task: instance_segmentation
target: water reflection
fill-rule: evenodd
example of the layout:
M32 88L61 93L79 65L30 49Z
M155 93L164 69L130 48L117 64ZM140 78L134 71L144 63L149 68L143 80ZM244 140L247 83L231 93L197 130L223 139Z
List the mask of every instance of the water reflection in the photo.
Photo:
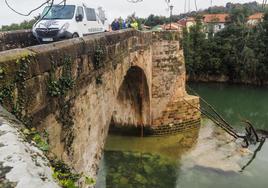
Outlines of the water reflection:
M131 152L150 153L155 155L159 155L163 157L166 157L172 160L177 161L182 155L184 153L193 147L197 142L198 135L199 133L199 129L190 131L183 134L172 135L163 137L137 137L114 135L110 135L107 140L106 147L106 151L127 151Z
M199 132L194 132L184 135L176 135L168 137L145 138L129 137L125 137L113 135L109 135L104 156L102 162L97 185L97 188L155 188L219 188L258 188L267 187L268 161L268 145L266 141L261 149L255 157L253 152L257 146L252 146L248 149L242 149L239 142L235 143L232 139L222 131L214 127L210 121L205 120ZM209 85L199 85L193 86L208 102L213 104L224 116L233 125L239 125L241 117L251 120L257 128L268 130L267 124L268 120L268 97L268 90L234 86L219 85L215 84ZM241 169L250 161L253 156L255 158L249 166L241 173Z
M176 180L179 175L177 170L180 165L179 160L183 154L190 150L197 142L199 130L198 129L187 133L163 137L146 137L142 138L134 137L127 137L115 135L109 135L106 146L106 150L103 157L99 174L97 186L99 188L136 188L140 187L147 188L158 187L156 188L176 187Z
M141 188L139 187L150 188L154 187L161 188L174 188L211 187L215 186L215 179L222 181L219 187L224 187L228 181L234 181L237 179L247 181L248 176L255 176L257 172L251 171L252 167L255 171L256 161L241 173L241 169L251 158L254 150L240 148L240 141L234 142L233 138L228 135L220 129L216 128L210 120L203 120L200 131L189 133L185 135L179 135L164 137L148 138L126 137L115 135L110 135L108 139L105 152L99 173L97 188ZM257 164L259 163L259 157L263 156L262 151L256 156ZM196 183L191 181L190 177L195 179ZM226 182L221 180L228 177L230 180L226 179ZM267 149L267 144L263 147ZM266 168L264 171L268 172ZM206 178L211 177L211 179Z
M176 173L176 163L174 163L167 158L158 155L146 154L135 152L106 151L104 157L104 161L108 161L105 166L105 178L102 178L102 185L98 184L98 187L104 187L103 184L107 188L136 188L141 187L148 188L157 187L162 188L171 187L175 187L176 179L178 175ZM160 178L164 176L166 178Z
M216 108L223 116L227 120L233 125L241 127L241 119L248 119L253 123L256 128L268 130L268 96L268 87L257 87L249 86L233 85L213 83L208 84L206 83L191 83L190 86L202 97Z

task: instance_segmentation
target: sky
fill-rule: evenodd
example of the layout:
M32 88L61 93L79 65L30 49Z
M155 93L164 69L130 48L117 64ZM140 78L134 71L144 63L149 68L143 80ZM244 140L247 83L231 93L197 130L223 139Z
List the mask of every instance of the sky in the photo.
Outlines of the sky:
M165 0L143 0L143 2L137 3L129 3L128 0L81 0L90 6L95 7L101 6L105 9L108 19L111 20L116 17L126 17L134 12L135 12L137 16L142 17L146 17L151 14L168 16L169 14ZM0 0L0 26L9 24L14 23L19 23L24 20L28 20L42 12L42 9L33 13L32 16L25 17L17 14L11 11L5 4L5 0ZM46 1L44 0L7 0L12 7L16 10L25 13L31 10ZM171 0L172 5L174 5L174 14L179 14L184 12L184 8L185 0L175 0ZM213 5L224 5L228 2L237 3L241 3L250 2L254 0L212 0ZM198 9L204 9L209 7L211 0L196 0L197 2ZM188 9L188 5L189 1L190 1L190 6L191 10L195 10L194 0L190 0L186 0L187 2L187 11ZM262 0L256 0L257 2L262 3ZM55 0L55 2L59 2L62 0Z

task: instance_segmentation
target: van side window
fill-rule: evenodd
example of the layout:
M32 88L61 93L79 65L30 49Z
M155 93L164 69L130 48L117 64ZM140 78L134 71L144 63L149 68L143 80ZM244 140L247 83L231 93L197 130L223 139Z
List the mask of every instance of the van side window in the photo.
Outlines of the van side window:
M87 20L90 21L97 21L96 12L95 14L95 9L91 8L86 8L86 12Z
M84 18L84 14L83 7L78 7L77 10L76 16L81 15L82 15L82 18Z

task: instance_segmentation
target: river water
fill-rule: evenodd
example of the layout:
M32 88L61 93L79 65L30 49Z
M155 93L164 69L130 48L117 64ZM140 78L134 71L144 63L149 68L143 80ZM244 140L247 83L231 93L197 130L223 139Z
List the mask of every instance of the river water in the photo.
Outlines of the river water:
M248 149L242 149L240 140L235 141L218 128L209 120L203 118L200 130L193 131L186 134L180 134L171 136L161 137L140 138L127 136L109 135L105 148L105 152L101 164L98 177L97 188L216 188L261 188L268 187L268 144L265 142L262 148L257 154L255 158L249 166L245 165L254 157L253 151L259 146L252 146ZM242 130L240 122L243 119L248 119L258 128L268 130L268 88L259 88L246 86L219 84L189 84L193 89L210 103L233 125L239 130Z

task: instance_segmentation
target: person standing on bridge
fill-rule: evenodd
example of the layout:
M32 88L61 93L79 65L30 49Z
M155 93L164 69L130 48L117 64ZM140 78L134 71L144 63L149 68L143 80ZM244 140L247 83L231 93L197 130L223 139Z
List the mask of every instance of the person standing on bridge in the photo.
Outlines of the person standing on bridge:
M120 29L120 24L118 19L114 19L114 20L111 25L113 31L121 30Z
M131 27L132 28L133 28L137 30L138 30L138 25L139 27L137 20L134 18L133 17L131 24L130 23Z
M127 27L126 28L126 23L124 19L121 19L121 25L120 23L121 28L119 29L126 29Z

